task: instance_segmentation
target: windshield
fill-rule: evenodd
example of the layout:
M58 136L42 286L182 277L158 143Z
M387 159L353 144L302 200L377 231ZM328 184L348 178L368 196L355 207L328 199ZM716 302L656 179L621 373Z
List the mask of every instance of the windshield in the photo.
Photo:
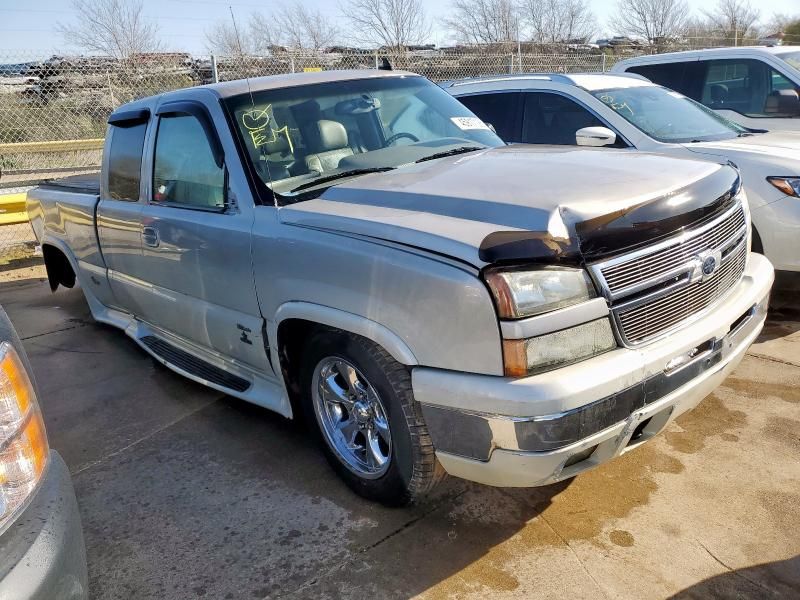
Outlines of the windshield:
M734 138L748 131L711 110L679 93L657 86L638 86L623 88L602 90L592 92L597 98L646 134L659 141L669 143L686 143L696 141L714 141Z
M283 200L289 202L319 195L324 189L347 178L412 163L438 155L456 154L504 144L482 121L446 92L422 77L394 76L305 85L253 92L252 102L249 93L233 97L225 101L259 180Z
M800 71L800 51L792 51L794 52L779 53L775 54L778 58L784 61L796 69Z

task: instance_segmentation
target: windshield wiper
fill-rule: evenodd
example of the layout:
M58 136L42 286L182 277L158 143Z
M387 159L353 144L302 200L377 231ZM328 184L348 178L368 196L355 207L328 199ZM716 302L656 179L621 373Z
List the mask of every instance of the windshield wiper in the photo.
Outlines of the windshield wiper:
M461 146L449 150L436 153L423 157L415 161L415 163L419 163L440 158L451 156L474 151L484 149L484 146Z
M396 167L375 167L373 168L368 168L352 169L325 176L318 177L318 178L300 185L292 189L289 193L292 193L319 186L319 185L341 179L365 174L389 171L394 169Z

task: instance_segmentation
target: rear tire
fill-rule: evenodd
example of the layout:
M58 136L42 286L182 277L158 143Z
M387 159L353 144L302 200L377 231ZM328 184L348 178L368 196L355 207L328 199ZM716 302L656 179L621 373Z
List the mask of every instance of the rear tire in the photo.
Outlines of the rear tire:
M363 497L391 506L402 506L417 500L429 492L444 476L444 470L438 462L419 405L413 398L410 373L406 367L393 359L383 348L360 336L338 331L314 334L307 344L302 361L301 379L303 410L310 429L318 435L327 460L352 490Z

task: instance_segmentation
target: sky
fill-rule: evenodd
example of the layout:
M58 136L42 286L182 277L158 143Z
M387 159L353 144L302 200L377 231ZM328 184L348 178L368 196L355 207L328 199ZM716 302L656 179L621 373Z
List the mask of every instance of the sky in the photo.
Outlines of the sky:
M144 14L159 23L161 36L167 49L201 53L208 52L205 31L217 21L230 19L228 5L232 6L238 22L245 22L249 14L255 11L268 12L277 2L259 2L255 0L144 0ZM12 53L41 59L55 53L69 53L70 49L56 31L57 22L69 22L74 16L70 0L0 0L0 52L9 58ZM454 39L440 23L447 14L451 0L422 0L433 23L432 42L440 46L454 44ZM760 8L763 21L774 13L797 14L800 10L799 0L756 0L752 3ZM616 0L588 0L599 24L596 38L615 34L603 25L616 6ZM339 12L337 0L301 0L305 5L318 9L337 20ZM695 11L713 4L713 0L687 0Z

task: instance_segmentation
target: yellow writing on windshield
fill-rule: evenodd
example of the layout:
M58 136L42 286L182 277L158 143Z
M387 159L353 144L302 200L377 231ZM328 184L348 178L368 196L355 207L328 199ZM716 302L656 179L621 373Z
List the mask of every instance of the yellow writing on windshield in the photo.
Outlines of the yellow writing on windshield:
M289 130L288 125L278 128L273 127L274 118L271 114L272 105L268 105L262 109L254 108L242 114L242 124L248 132L255 147L259 148L265 144L277 142L279 135L283 135L286 139L289 145L290 152L294 153L293 143L289 134Z
M616 101L612 95L608 94L604 94L599 97L601 101L609 106L614 110L618 112L622 112L623 110L627 110L631 116L634 116L634 112L632 108L628 105L626 101L620 102Z

